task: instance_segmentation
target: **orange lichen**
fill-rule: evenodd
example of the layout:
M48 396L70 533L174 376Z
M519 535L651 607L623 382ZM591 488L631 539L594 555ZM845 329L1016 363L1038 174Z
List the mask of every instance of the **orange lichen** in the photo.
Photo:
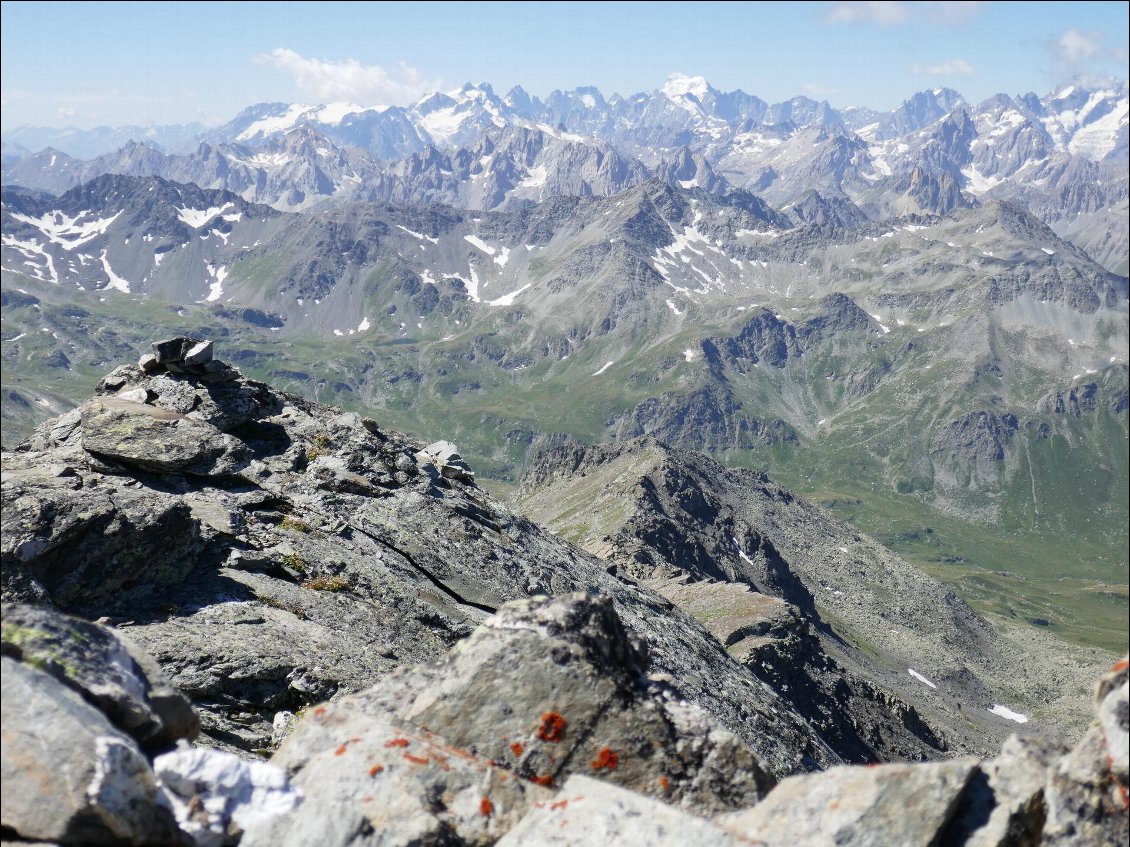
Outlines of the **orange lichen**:
M1111 668L1112 672L1118 673L1130 667L1130 660L1126 659L1122 659L1115 663Z
M334 752L334 756L340 756L346 753L348 746L348 741L339 746Z
M550 809L553 810L563 810L567 807L568 803L568 799L563 799L558 801L551 804Z
M385 748L403 748L409 746L409 741L405 738L395 738L385 743Z
M665 792L670 791L670 781L666 775L661 775L658 780L661 788Z
M530 781L541 786L551 787L555 785L555 777L551 774L547 774L543 775L530 777Z
M485 817L489 817L493 811L493 805L490 799L484 796L480 802L480 813Z
M419 765L424 765L428 763L428 758L416 756L409 753L404 753L403 758L411 763Z
M618 766L618 754L607 747L603 747L597 754L597 758L591 761L591 767L595 770L605 769L612 770L616 770Z
M555 743L562 740L566 726L566 720L559 714L552 711L546 711L541 717L541 725L537 732L537 737L543 741Z
M384 766L380 764L375 764L370 768L368 772L370 777L374 777L380 773L384 771Z
M516 758L522 755L524 751L524 747L521 743L517 742L512 742L509 746L511 752Z
M313 711L314 715L319 717L324 716L326 712L326 708L323 706L317 706Z

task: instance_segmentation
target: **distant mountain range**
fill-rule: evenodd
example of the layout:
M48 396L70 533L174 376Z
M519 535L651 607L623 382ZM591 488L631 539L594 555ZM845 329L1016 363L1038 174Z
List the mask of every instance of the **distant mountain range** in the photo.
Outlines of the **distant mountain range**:
M966 593L978 608L1061 626L1085 643L1108 644L1125 617L1128 394L1127 89L1069 87L1042 98L997 96L974 106L946 88L919 93L891 113L836 109L803 97L773 106L741 92L721 93L697 78L673 77L659 92L606 99L593 88L534 99L517 88L501 99L486 85L428 96L411 108L256 106L177 153L142 140L82 161L55 150L5 150L2 209L4 443L87 396L105 367L162 333L222 338L240 367L283 388L379 415L392 426L454 439L485 477L511 481L546 446L645 437L708 452L728 464L767 469Z
M701 78L674 76L657 92L606 99L593 87L553 93L544 102L517 87L501 98L486 84L426 96L410 108L263 104L249 108L225 125L204 132L197 127L50 132L23 128L5 134L3 182L60 193L104 173L153 176L225 190L281 210L301 210L350 201L441 203L467 209L516 208L556 196L609 196L658 175L673 184L719 192L749 189L777 207L799 202L809 190L848 199L871 218L910 213L940 213L994 199L1017 200L1061 233L1092 247L1107 267L1125 273L1118 260L1126 245L1128 92L1124 82L1093 90L1073 85L1043 97L997 95L979 104L968 104L957 92L942 88L918 93L888 114L856 108L841 111L803 96L772 105L742 91L720 93ZM64 151L99 151L93 158L76 159Z

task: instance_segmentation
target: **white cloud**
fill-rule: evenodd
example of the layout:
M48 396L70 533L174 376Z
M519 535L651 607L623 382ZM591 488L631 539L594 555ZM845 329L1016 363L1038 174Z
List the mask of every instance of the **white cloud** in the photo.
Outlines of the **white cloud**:
M975 73L974 68L962 59L949 59L927 65L920 65L916 64L911 67L911 71L916 74L931 76L969 76Z
M860 24L871 23L888 26L904 23L908 20L909 14L906 5L900 2L833 2L826 18L828 23Z
M298 90L320 102L348 101L364 105L405 105L415 102L424 94L439 87L440 80L429 81L417 70L400 61L392 74L379 65L362 65L358 60L332 61L305 57L288 48L277 48L269 53L253 57L257 63L271 65L290 73Z
M73 118L76 114L75 108L68 105L63 105L58 107L56 111L59 118L64 120Z
M1060 58L1069 63L1075 63L1095 58L1103 52L1100 33L1094 32L1087 34L1075 29L1069 29L1063 33L1058 42Z
M974 18L985 4L978 0L966 2L928 2L914 3L892 2L832 2L826 16L826 22L834 24L875 24L881 26L894 26L919 21L947 24L958 24Z
M826 96L834 94L838 92L837 88L825 86L813 83L804 83L801 88L808 94L815 96Z

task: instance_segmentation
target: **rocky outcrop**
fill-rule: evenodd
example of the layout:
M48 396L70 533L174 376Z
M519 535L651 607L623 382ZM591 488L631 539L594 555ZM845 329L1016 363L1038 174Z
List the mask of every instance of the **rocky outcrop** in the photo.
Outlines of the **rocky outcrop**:
M123 635L104 626L30 606L4 606L1 653L47 674L74 691L100 711L120 730L132 736L143 749L150 752L170 746L179 739L195 737L200 724L186 698L171 686L152 659Z
M800 711L847 762L931 758L963 751L989 755L1017 725L989 710L1008 696L1012 708L1031 714L1054 691L1062 693L1074 684L1071 672L1028 645L1002 643L1000 634L953 592L823 510L754 471L726 468L702 455L647 439L596 446L569 444L546 451L531 462L514 498L532 517L605 559L616 572L654 589L702 622L730 652ZM1080 716L1067 721L1048 712L1022 729L1059 739L1071 734L1087 708L1082 692L1059 706ZM1022 653L1027 674L1023 695L1017 686L1016 661Z
M185 840L163 798L147 754L196 735L197 720L185 698L172 688L150 657L109 628L42 609L5 606L3 611L2 780L4 836L69 844L172 845Z
M45 604L117 625L156 660L172 684L191 699L200 717L203 742L242 753L273 750L276 721L328 698L362 690L399 665L426 662L442 654L509 600L595 589L610 597L629 631L648 645L652 670L680 681L680 691L748 745L774 778L839 761L809 724L720 646L699 623L657 594L608 574L606 563L545 532L474 485L471 471L449 444L423 445L354 414L314 404L247 379L215 360L188 362L200 339L175 339L157 345L143 367L121 366L102 381L94 398L68 416L46 423L17 452L4 454L2 563L5 600ZM188 452L223 443L224 453L192 461L154 461L176 443ZM145 423L121 428L119 414Z

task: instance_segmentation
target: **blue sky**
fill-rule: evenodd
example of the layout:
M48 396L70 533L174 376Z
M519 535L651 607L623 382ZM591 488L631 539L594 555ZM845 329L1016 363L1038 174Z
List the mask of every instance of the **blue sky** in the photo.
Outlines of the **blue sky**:
M994 93L1047 92L1072 78L1126 77L1128 3L643 3L381 3L2 3L2 123L6 130L19 125L78 126L226 121L248 104L267 101L308 102L408 103L433 87L454 88L467 81L487 81L501 94L517 83L536 94L594 84L607 95L657 89L672 71L704 76L719 90L739 88L773 102L804 93L840 107L859 104L889 110L915 91L946 84L975 102Z

